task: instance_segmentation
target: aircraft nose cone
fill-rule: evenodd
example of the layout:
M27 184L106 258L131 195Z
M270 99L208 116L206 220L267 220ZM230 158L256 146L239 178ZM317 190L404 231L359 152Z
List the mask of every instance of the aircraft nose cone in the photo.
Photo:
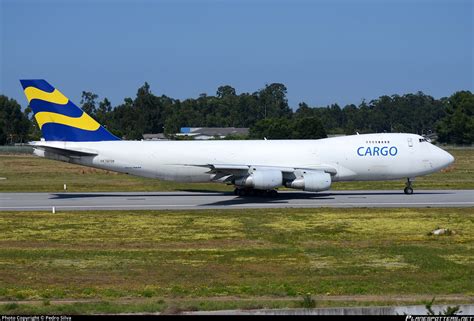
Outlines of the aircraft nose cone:
M455 160L453 156L449 153L443 150L441 156L441 162L443 167L446 167L452 164L454 161Z
M451 165L454 161L455 160L453 156L449 153L447 153L448 160L447 158L448 165Z

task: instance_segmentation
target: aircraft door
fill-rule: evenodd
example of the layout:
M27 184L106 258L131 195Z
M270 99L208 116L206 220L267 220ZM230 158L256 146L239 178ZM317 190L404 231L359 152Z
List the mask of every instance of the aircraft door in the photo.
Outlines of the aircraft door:
M412 138L408 138L407 140L408 144L409 147L413 147L413 142Z

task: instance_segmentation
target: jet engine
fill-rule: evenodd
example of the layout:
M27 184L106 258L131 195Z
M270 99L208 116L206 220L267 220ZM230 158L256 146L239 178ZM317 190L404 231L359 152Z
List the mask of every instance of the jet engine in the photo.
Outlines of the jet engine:
M269 190L273 189L282 185L283 180L283 176L281 171L277 170L263 170L259 171L254 171L249 175L235 180L235 185L253 188L261 190Z
M328 173L321 171L313 171L311 172L305 172L295 179L287 183L286 186L291 188L314 192L322 191L330 189L331 183L331 177Z

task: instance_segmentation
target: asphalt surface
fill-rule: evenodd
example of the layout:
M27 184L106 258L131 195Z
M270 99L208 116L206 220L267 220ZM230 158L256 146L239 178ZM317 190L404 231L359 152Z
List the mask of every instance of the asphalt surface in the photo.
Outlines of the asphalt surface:
M285 191L279 192L277 197L238 197L231 193L215 192L149 192L73 193L0 193L0 211L15 210L22 211L45 210L51 211L53 206L57 210L119 210L142 209L158 210L173 209L223 209L246 208L287 208L291 207L304 208L334 207L474 207L474 190L415 190L414 195L406 195L401 191L396 190L376 191L365 190L367 191L332 191L320 193L312 193Z

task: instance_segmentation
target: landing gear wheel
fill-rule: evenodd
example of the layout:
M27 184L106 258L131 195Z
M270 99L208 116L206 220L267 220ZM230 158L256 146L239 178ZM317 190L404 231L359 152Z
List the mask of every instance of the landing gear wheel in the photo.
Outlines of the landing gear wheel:
M239 195L239 190L240 189L236 188L234 190L234 195L237 195L235 196Z
M406 187L404 189L404 193L408 195L414 194L413 193L412 182L410 178L407 178Z
M278 194L279 193L275 190L271 190L269 193L269 196L272 197L276 197Z
M245 189L241 188L242 189L238 189L238 195L241 196L245 196L247 195L247 191Z

